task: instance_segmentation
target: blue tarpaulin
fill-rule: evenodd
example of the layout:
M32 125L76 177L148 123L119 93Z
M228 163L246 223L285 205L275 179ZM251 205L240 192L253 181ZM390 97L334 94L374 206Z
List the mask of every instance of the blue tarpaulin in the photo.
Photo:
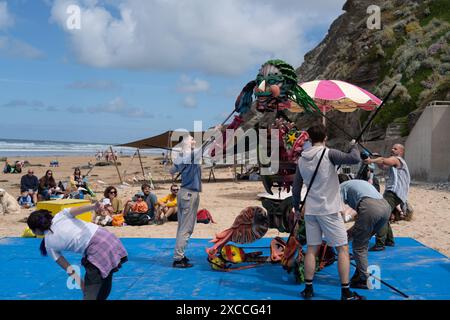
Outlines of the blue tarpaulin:
M129 238L121 239L129 254L129 260L114 277L113 288L109 299L170 300L192 299L213 300L265 300L269 299L282 300L300 299L299 293L304 285L295 283L294 276L285 272L280 265L269 263L250 269L228 272L213 271L206 259L205 248L212 246L207 239L191 239L186 253L195 265L192 269L172 269L172 257L175 239ZM39 249L40 239L10 238L1 238L0 243L0 300L21 299L76 300L82 298L81 290L68 288L74 286L67 279L65 272L49 257L40 256ZM379 267L381 278L410 296L410 299L450 299L450 259L436 251L410 238L396 238L396 247L387 247L384 252L369 252L369 264ZM316 274L314 282L316 299L340 299L340 284L337 272L337 264L335 263ZM405 299L401 296L382 284L380 289L356 291L370 299L384 300ZM270 238L264 238L245 246L245 252L263 251L265 255L269 255ZM80 265L81 256L67 253L66 258L73 264Z

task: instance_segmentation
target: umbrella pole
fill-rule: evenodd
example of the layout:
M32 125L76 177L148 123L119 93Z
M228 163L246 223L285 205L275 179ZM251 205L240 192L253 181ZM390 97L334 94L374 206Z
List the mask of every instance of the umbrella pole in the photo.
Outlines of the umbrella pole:
M320 111L315 110L325 119L329 121L328 122L335 126L338 129L342 132L348 137L352 140L354 139L357 140L352 136L349 133L343 129L322 112L319 110ZM370 154L372 154L373 153L362 144L363 143L358 142L359 145Z

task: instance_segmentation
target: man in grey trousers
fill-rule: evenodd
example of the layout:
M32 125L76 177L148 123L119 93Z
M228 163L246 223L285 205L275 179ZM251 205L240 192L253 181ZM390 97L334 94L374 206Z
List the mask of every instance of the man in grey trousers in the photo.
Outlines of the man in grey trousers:
M389 219L391 211L390 205L376 189L373 185L366 181L357 179L345 181L349 178L345 175L339 175L340 188L341 196L344 202L357 212L356 221L353 227L348 231L349 241L353 238L353 253L357 266L355 272L350 281L350 288L368 289L367 283L368 277L368 250L369 242L373 235L378 232L386 224Z
M182 152L178 158L174 161L174 165L170 170L170 174L180 173L181 177L181 186L177 196L177 202L178 210L177 212L178 224L175 249L173 259L173 268L189 268L193 266L185 255L185 249L192 234L196 223L200 198L199 194L202 188L201 181L201 168L200 164L202 155L202 148L194 149L196 142L191 135L184 135L182 143Z

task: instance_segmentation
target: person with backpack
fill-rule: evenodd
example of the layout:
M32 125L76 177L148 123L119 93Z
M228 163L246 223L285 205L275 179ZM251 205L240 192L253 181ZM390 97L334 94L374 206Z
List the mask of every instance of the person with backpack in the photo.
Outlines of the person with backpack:
M148 206L145 200L145 196L143 192L140 192L135 195L134 200L131 204L128 211L124 211L124 217L126 225L135 226L147 225L152 221L148 213Z
M101 203L97 202L95 204L86 206L67 208L58 213L53 217L50 211L41 209L31 213L27 220L27 224L34 234L38 236L44 236L40 246L41 254L45 256L50 255L61 268L65 270L70 277L74 279L82 290L84 300L106 300L111 291L113 274L127 261L127 252L118 238L113 234L95 224L76 219L78 215L93 210L98 211L103 209ZM71 265L62 254L63 250L83 254L81 262L86 271L83 281Z
M341 197L344 203L348 205L357 212L357 217L354 226L348 231L349 239L353 244L353 254L356 264L356 270L350 281L350 288L368 289L367 283L368 277L368 250L369 242L373 235L383 227L389 219L391 211L390 205L376 189L373 185L366 181L358 179L350 180L347 175L339 175Z
M360 300L365 298L350 290L349 283L350 262L346 229L342 218L339 212L341 208L341 202L339 190L339 181L335 166L356 164L360 162L360 156L355 141L351 141L351 151L346 153L333 149L329 149L325 146L326 136L326 128L322 125L311 126L307 131L313 146L302 152L299 159L293 186L293 207L298 220L300 216L300 192L304 182L309 189L308 197L304 199L305 203L303 207L305 211L304 216L307 241L307 251L305 257L305 287L301 294L304 299L309 299L314 296L313 285L313 279L316 267L316 261L322 241L323 233L329 247L335 247L338 253L338 268L341 285L341 300Z

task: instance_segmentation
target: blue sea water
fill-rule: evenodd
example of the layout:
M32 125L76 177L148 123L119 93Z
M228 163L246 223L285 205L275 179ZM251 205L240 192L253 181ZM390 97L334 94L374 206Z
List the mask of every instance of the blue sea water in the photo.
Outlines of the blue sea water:
M109 150L110 144L74 142L50 141L28 140L4 139L0 137L0 157L38 156L61 156L94 155L99 151L104 151ZM113 147L113 150L126 155L132 155L137 150L133 148L121 147ZM162 150L142 150L141 154L160 154Z

